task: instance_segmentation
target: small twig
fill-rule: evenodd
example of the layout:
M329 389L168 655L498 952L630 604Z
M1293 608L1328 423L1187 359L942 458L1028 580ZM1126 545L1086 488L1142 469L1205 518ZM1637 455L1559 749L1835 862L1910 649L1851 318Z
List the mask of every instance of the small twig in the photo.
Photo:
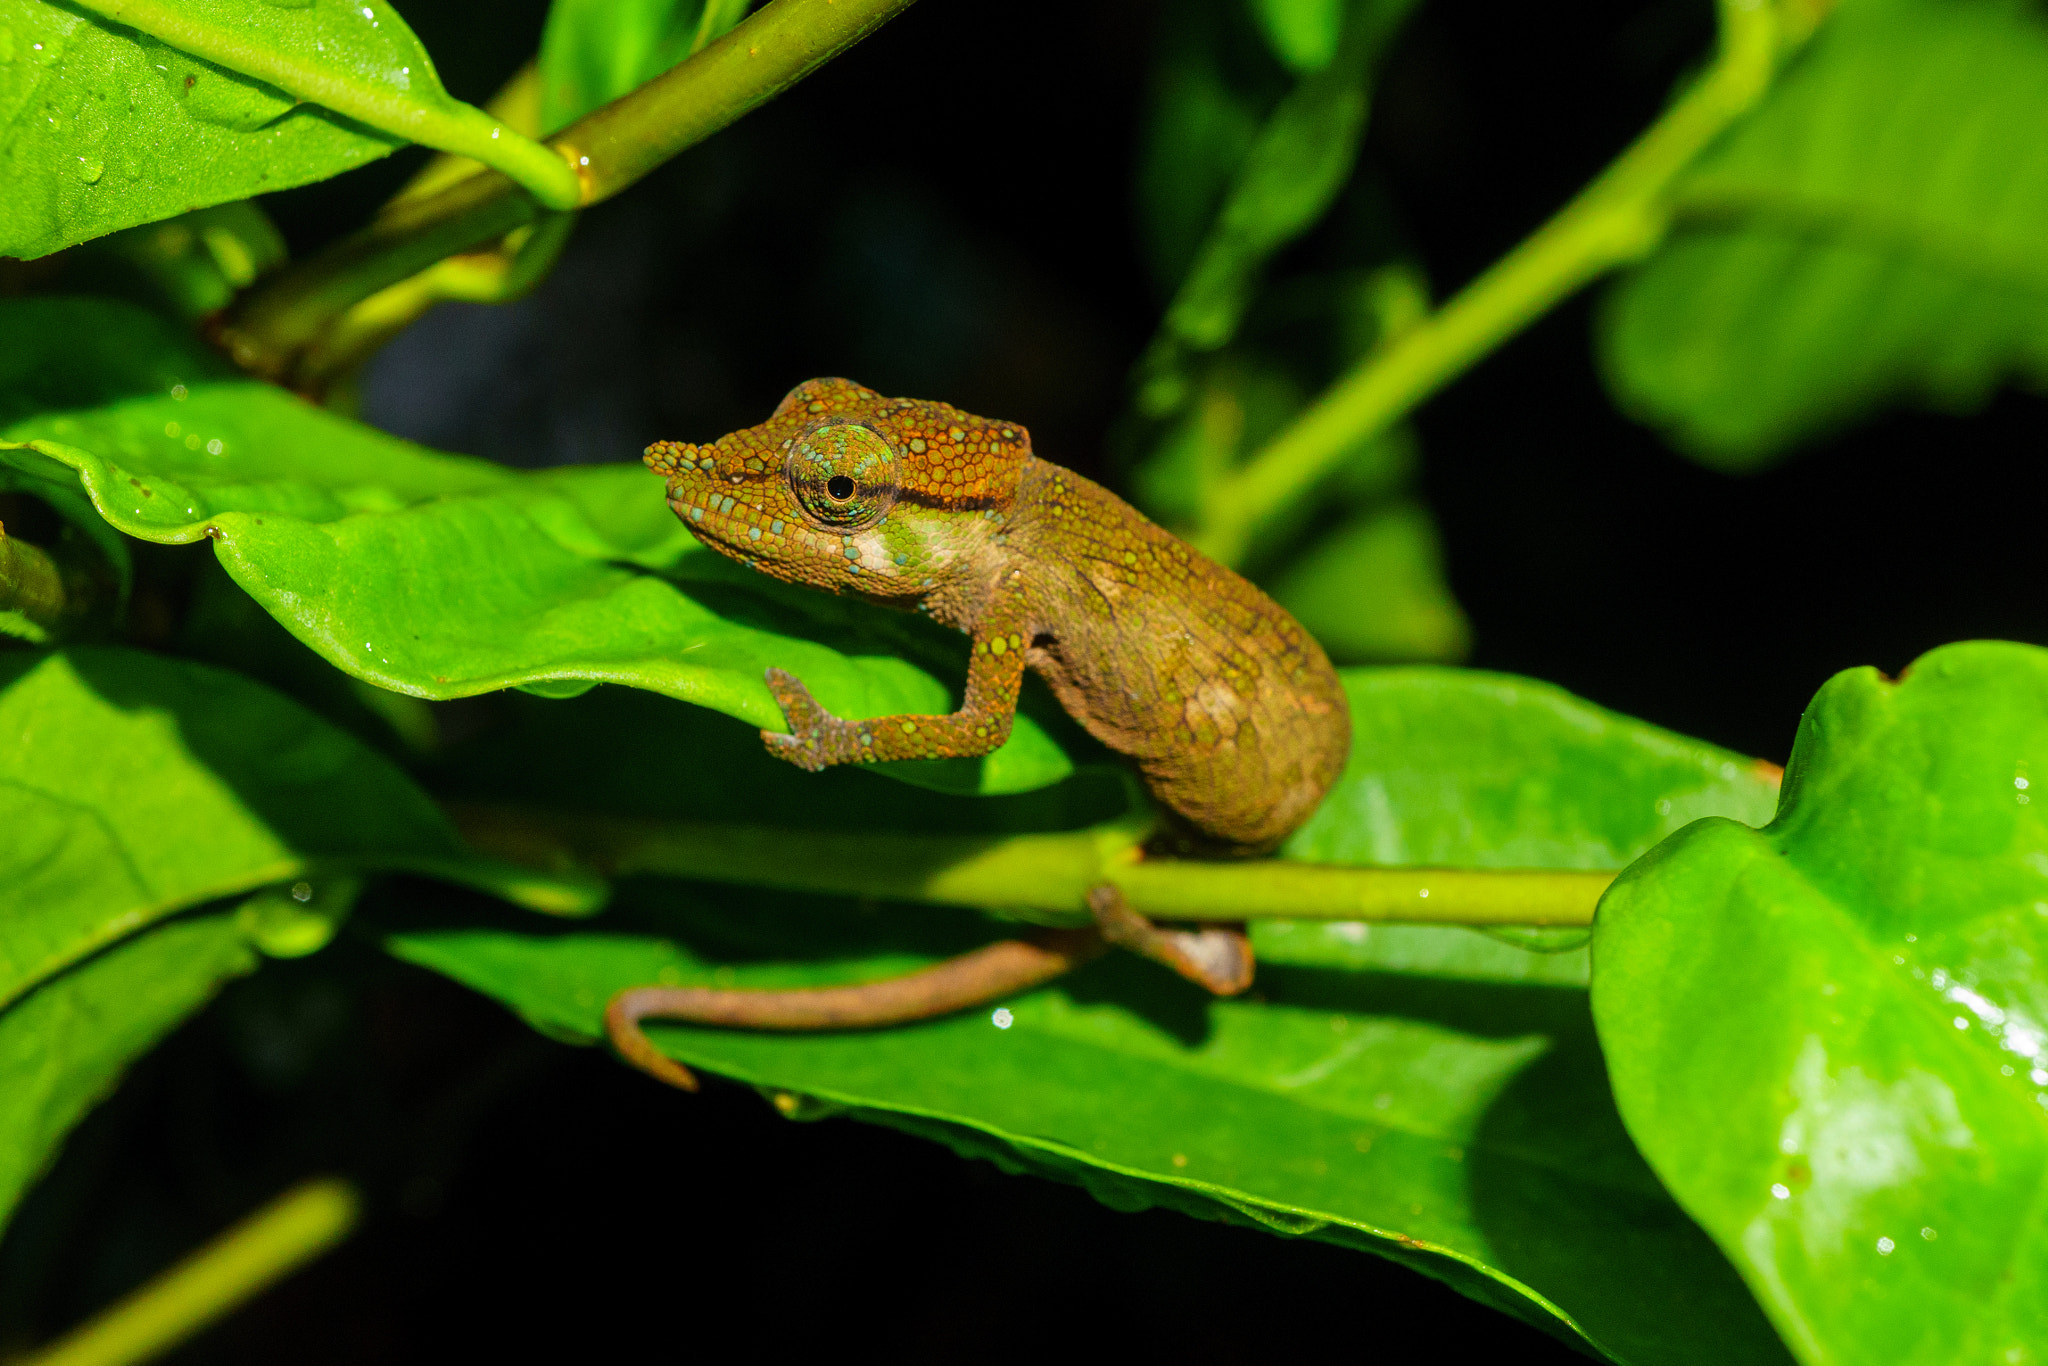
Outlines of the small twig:
M149 1360L185 1340L346 1238L358 1221L361 1200L353 1184L324 1177L303 1183L188 1256L185 1260L105 1310L61 1340L21 1362L19 1366L122 1366Z

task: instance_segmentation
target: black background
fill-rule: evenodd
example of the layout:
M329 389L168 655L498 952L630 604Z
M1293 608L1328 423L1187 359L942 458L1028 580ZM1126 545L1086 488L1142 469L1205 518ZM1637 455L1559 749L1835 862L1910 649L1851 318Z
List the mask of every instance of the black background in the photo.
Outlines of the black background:
M148 1060L83 1128L0 1247L0 1351L49 1337L306 1173L341 1168L366 1180L372 1215L354 1240L182 1351L187 1361L362 1361L871 1350L914 1361L1127 1351L1185 1361L1324 1348L1349 1355L1470 1351L1524 1362L1577 1359L1545 1337L1378 1258L1162 1213L1114 1214L1074 1189L1000 1174L915 1139L845 1121L793 1125L737 1086L690 1097L660 1089L597 1053L545 1041L489 1003L349 942L240 984ZM364 416L429 443L524 464L627 458L655 437L701 439L756 421L795 380L830 372L1029 423L1042 454L1094 474L1158 306L1137 253L1130 191L1146 52L1173 6L1060 0L1028 6L925 0L848 57L584 220L556 275L521 305L440 310L390 348L363 380ZM1865 663L1894 672L1934 644L1975 636L2046 638L2032 550L2041 492L2039 400L2008 395L1976 419L1892 414L1798 454L1773 473L1734 479L1693 467L1610 405L1591 359L1596 294L1562 307L1433 400L1420 414L1426 496L1442 522L1454 589L1474 622L1477 665L1543 677L1620 710L1782 762L1805 700L1830 672ZM1707 3L1529 5L1429 0L1398 45L1375 106L1367 153L1439 298L1457 288L1556 208L1649 120L1712 36ZM541 4L405 4L456 95L480 101L534 46ZM416 153L266 202L300 255L362 219L418 162ZM400 885L398 900L448 893Z

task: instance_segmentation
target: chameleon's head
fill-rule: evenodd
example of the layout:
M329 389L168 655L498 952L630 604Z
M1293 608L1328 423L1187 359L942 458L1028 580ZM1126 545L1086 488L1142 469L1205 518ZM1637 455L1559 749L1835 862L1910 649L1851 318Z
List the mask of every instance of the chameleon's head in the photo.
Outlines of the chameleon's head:
M666 477L669 504L700 541L781 579L884 598L910 600L921 596L960 552L963 528L997 530L1008 513L1031 441L1024 427L977 418L941 403L886 398L843 378L806 381L784 398L768 421L702 446L658 441L645 452L647 466Z

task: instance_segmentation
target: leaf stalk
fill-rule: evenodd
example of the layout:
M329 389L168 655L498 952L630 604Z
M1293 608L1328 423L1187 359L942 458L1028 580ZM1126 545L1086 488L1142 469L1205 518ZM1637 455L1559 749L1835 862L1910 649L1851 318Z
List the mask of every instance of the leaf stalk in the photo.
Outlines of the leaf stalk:
M1228 921L1269 918L1473 925L1586 926L1614 873L1597 870L1371 868L1264 860L1229 863L1140 858L1141 828L1123 822L1063 833L977 836L798 830L738 824L634 819L464 804L449 813L479 851L557 871L580 866L606 876L654 874L790 891L958 906L1043 924L1088 924L1087 891L1104 882L1116 885L1138 913L1163 920Z

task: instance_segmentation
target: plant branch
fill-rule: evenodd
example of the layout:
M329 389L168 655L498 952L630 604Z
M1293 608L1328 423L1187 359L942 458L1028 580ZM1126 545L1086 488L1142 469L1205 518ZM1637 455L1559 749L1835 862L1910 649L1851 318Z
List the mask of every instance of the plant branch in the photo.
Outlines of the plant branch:
M574 123L545 144L572 166L579 181L578 207L593 204L618 193L659 165L787 89L904 9L912 0L773 0L728 33L669 71ZM498 172L486 171L462 178L434 192L401 197L367 226L318 255L257 285L214 324L215 340L244 368L280 383L296 382L303 354L335 321L358 303L452 256L471 251L535 220L540 206Z
M1723 0L1720 49L1714 63L1671 107L1578 196L1449 302L1369 355L1240 468L1217 480L1195 542L1226 564L1240 560L1257 528L1309 491L1359 445L1383 433L1432 394L1600 274L1644 256L1662 241L1671 220L1668 193L1673 183L1701 152L1762 98L1787 56L1807 39L1823 13L1818 6L1745 0Z
M785 890L968 907L1047 924L1087 924L1087 890L1104 882L1116 885L1138 913L1166 920L1325 919L1480 925L1585 926L1614 874L1607 871L1373 868L1267 861L1228 863L1141 859L1137 846L1143 830L1119 823L1073 832L987 837L793 830L749 825L632 819L461 804L450 813L476 849L530 865L584 867L609 877L650 873Z
M40 1353L24 1359L21 1366L122 1366L150 1359L189 1337L347 1237L358 1220L360 1200L352 1184L329 1178L302 1183Z

